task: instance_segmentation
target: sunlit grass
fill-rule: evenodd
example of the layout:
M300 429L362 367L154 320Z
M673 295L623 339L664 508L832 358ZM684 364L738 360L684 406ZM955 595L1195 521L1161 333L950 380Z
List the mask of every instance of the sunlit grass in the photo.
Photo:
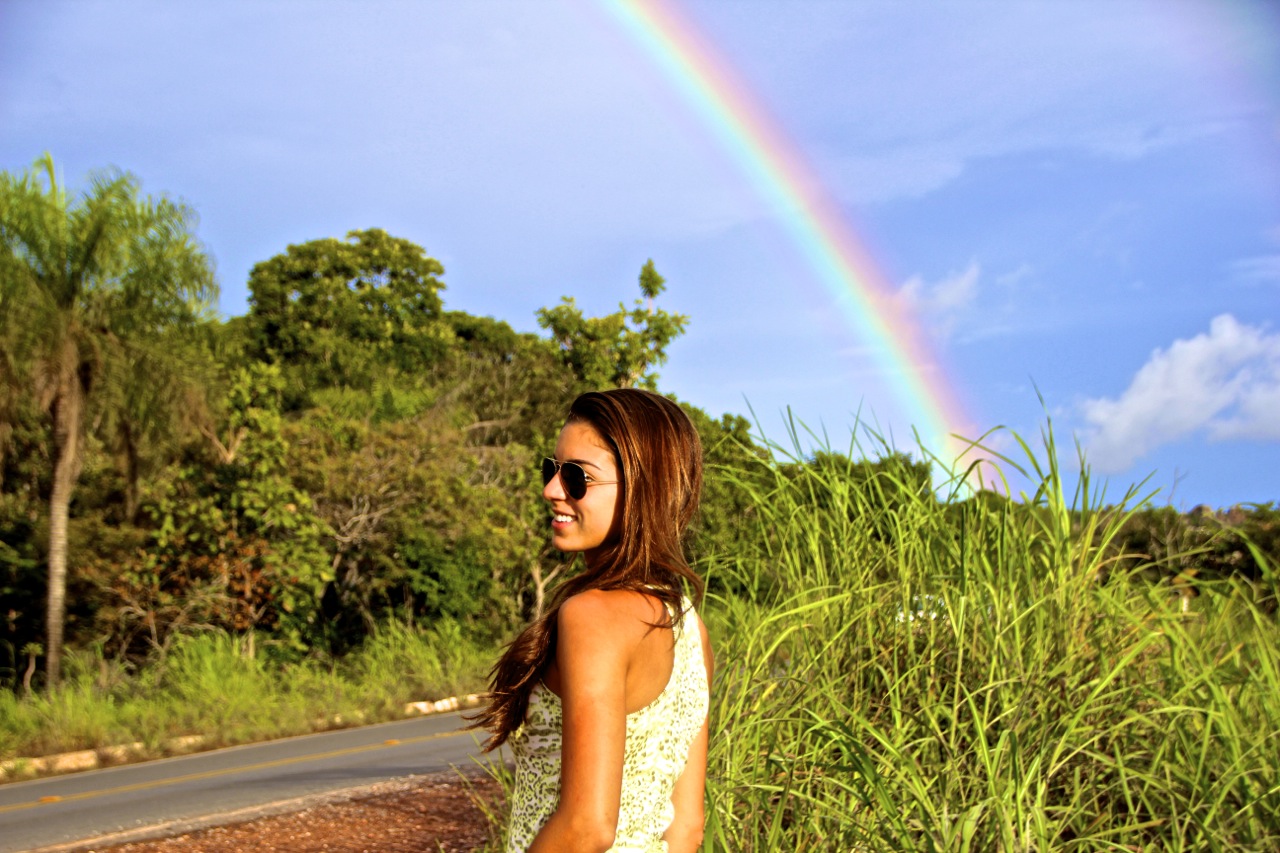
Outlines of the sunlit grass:
M146 755L164 755L174 738L201 734L204 748L256 741L343 726L401 718L407 702L440 698L480 690L496 649L468 638L455 623L443 621L431 629L419 629L396 623L385 624L358 650L338 663L311 660L283 665L246 653L244 642L216 631L182 638L168 654L133 678L107 675L111 667L90 651L70 656L64 683L58 689L25 697L0 690L0 758L28 757L140 742Z
M713 699L707 850L1255 850L1280 848L1280 634L1275 617L1258 609L1251 586L1227 582L1203 588L1193 613L1184 615L1165 589L1115 574L1104 550L1137 497L1132 491L1116 507L1106 505L1085 477L1067 489L1050 435L1039 455L1020 442L1034 491L1018 502L972 495L961 472L944 484L920 484L890 460L871 482L854 483L851 466L777 467L770 482L744 476L762 521L753 551L709 570L722 587L740 592L718 595L706 610L720 663Z

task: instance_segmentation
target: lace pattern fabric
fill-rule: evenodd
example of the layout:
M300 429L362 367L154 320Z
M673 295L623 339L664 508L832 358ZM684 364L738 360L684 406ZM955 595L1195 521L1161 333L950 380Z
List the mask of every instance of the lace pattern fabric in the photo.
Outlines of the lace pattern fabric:
M701 636L690 600L683 600L684 618L674 629L675 650L672 673L662 693L646 707L627 716L619 823L612 852L619 853L666 853L667 847L662 835L675 817L670 794L688 759L691 743L703 724L709 708L709 692ZM540 683L531 693L525 721L509 740L516 765L507 853L523 853L555 809L559 801L563 712L559 697Z

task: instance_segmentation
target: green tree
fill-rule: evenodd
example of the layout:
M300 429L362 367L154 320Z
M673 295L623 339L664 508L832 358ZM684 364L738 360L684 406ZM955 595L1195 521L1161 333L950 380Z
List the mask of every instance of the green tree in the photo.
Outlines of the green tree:
M294 651L304 649L315 637L317 613L323 589L332 575L326 544L332 532L315 511L310 496L292 482L281 404L282 383L279 366L256 363L233 369L216 432L206 429L207 447L178 470L177 476L152 508L156 521L148 554L113 593L126 611L163 630L151 629L153 646L163 649L170 637L195 621L243 634L252 654L255 631L268 630ZM120 620L119 634L133 629Z
M541 446L547 436L559 429L576 381L561 359L559 351L552 341L532 333L517 333L506 323L487 317L477 317L460 312L447 312L446 317L454 332L454 341L446 367L440 374L440 381L452 400L465 409L468 440L473 445L499 446L512 443Z
M58 681L62 651L67 573L67 531L70 503L80 468L88 413L102 391L99 382L121 363L143 364L138 354L152 350L168 330L197 323L217 296L211 263L192 233L195 217L192 209L166 198L141 197L137 178L114 170L97 175L83 194L72 199L58 180L52 158L46 154L23 175L0 174L0 337L8 351L9 377L24 379L52 423L52 483L50 500L46 624L46 673L50 685Z
M214 352L209 344L213 329L206 327L188 328L169 330L158 342L160 346L134 350L125 358L114 361L102 384L108 397L105 409L98 418L100 438L115 460L121 479L123 501L118 515L126 523L137 523L144 481L177 456L183 438L200 426L210 393L214 393Z
M289 469L295 483L311 496L316 512L330 530L331 577L324 593L323 618L330 651L349 650L386 618L453 618L477 630L498 634L520 617L525 568L546 544L546 512L536 494L540 489L533 450L517 444L475 445L476 431L469 429L469 411L451 403L427 409L402 420L379 420L370 413L374 402L370 397L363 416L341 413L319 406L300 415L289 427Z
M312 388L332 385L368 388L385 366L412 373L437 360L452 336L448 325L441 320L442 265L413 242L391 236L381 229L350 232L345 240L327 238L289 246L285 253L255 265L249 279L250 298L249 331L254 355L286 365L295 371L294 382Z
M538 325L548 330L559 347L565 364L570 367L584 389L611 387L641 387L656 391L657 376L651 369L666 363L666 345L683 333L689 317L654 308L653 302L665 289L665 280L659 275L651 258L643 266L639 279L642 298L636 301L629 312L621 302L617 312L598 318L585 318L572 297L563 297L561 305L537 311Z

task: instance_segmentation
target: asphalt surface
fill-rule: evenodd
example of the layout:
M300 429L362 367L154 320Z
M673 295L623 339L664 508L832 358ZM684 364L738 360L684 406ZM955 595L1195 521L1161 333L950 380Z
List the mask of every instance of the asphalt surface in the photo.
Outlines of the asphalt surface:
M287 809L295 802L416 774L435 772L454 766L474 767L472 756L480 756L477 733L461 731L462 720L457 712L237 747L144 763L0 785L0 853L84 849L86 840L113 835L113 843L151 835L172 834L192 828Z

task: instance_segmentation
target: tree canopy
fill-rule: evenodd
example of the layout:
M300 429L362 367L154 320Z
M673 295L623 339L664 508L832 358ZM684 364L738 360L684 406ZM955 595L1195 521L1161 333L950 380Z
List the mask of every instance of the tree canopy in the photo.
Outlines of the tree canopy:
M573 297L564 296L560 305L537 311L539 326L548 330L559 348L564 361L584 388L615 387L641 387L656 391L658 376L652 369L666 362L666 346L685 331L688 317L654 308L654 301L665 289L665 279L657 273L653 260L649 258L643 266L639 279L642 298L637 300L629 311L621 302L618 311L601 317L584 317Z
M441 319L443 266L416 244L376 228L349 232L345 240L326 238L289 246L284 253L254 265L249 278L250 304L248 331L256 356L288 365L307 365L312 381L368 388L380 364L408 371L419 369L442 356L450 330Z

